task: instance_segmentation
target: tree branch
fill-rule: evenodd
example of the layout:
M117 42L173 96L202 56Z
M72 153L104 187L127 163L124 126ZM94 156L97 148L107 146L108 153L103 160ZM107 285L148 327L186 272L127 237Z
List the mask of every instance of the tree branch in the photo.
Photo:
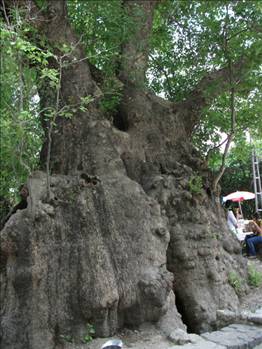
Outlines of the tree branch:
M7 14L5 3L5 2L6 1L2 0L2 5L1 10L3 13L4 20L5 20L9 28L10 26L11 28L11 24L9 18Z
M216 176L213 181L213 192L215 192L216 194L218 184L224 173L225 169L225 163L227 154L234 136L235 128L236 124L235 97L235 83L234 78L232 61L229 50L228 45L228 21L229 17L228 10L228 3L227 6L227 11L224 29L223 31L224 43L223 49L224 53L224 55L228 63L229 74L228 78L230 86L230 99L231 121L231 129L229 134L227 138L226 146L222 157L222 162L219 170L217 175Z
M228 135L222 142L212 148L209 149L206 156L206 160L208 163L210 156L211 152L212 152L217 149L221 147L221 146L227 142L228 138Z
M224 92L230 89L230 83L228 79L230 74L230 70L228 65L216 71L214 71L205 76L188 95L187 99L185 101L176 103L174 105L176 109L184 110L182 114L186 125L187 134L190 135L199 121L201 115L201 111L206 107L211 104L213 100ZM237 83L239 85L244 81L246 74L252 67L252 59L249 57L243 57L237 62L232 62L232 69L234 73L233 77L235 82L235 92L237 91L236 87ZM262 51L258 58L262 57Z
M149 54L149 56L156 65L158 70L159 71L163 73L165 77L166 80L168 93L170 98L172 99L174 96L172 89L172 87L170 83L170 79L166 71L163 66L160 65L152 54Z
M213 191L216 192L218 184L224 173L226 166L225 168L225 163L228 152L232 141L234 137L235 127L236 122L235 113L235 102L234 104L235 98L235 92L233 87L232 86L231 93L230 103L231 115L231 131L227 138L227 140L224 152L222 158L222 162L217 175L216 176L213 181Z

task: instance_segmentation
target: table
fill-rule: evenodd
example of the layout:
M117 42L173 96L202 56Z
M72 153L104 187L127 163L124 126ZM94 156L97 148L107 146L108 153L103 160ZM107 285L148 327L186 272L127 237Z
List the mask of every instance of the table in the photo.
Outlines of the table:
M238 221L238 228L236 230L236 235L238 239L240 242L244 241L246 236L250 234L254 234L253 233L252 231L246 232L244 231L245 227L245 226L251 221L242 219Z
M250 234L253 234L253 232L242 232L244 231L240 228L235 229L237 230L237 231L236 235L238 239L240 242L244 241L246 236Z

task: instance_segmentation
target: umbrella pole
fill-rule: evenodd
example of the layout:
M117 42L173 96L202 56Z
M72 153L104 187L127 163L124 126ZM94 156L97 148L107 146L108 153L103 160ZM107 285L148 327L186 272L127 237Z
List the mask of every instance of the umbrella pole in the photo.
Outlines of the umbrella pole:
M242 218L243 220L244 218L242 210L241 203L241 202L240 201L238 202L240 211Z

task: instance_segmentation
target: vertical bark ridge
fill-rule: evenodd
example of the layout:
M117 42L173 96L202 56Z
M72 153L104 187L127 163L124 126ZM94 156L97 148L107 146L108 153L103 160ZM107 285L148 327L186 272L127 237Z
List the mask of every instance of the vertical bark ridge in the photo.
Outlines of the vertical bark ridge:
M152 29L154 9L158 2L158 0L144 0L140 1L128 0L124 0L124 8L133 22L132 31L127 42L123 45L122 52L122 58L121 67L119 75L120 79L123 81L134 84L139 87L143 87L145 80L145 73L147 68L148 56L149 41Z

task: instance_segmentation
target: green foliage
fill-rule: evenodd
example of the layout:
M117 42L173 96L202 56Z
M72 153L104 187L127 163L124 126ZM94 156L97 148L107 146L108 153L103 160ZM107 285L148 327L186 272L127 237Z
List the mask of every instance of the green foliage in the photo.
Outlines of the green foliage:
M171 100L181 101L188 95L196 83L210 71L223 67L227 64L223 36L226 35L228 39L227 46L228 53L233 62L243 57L247 57L250 61L250 70L246 75L245 82L238 87L236 93L237 124L236 137L243 136L247 130L254 132L258 136L262 131L262 120L260 116L262 111L261 84L262 77L260 68L261 60L261 36L260 23L262 23L262 11L258 1L240 2L211 0L203 1L177 0L179 1L168 0L159 4L155 13L149 55L148 84L151 89ZM86 47L86 52L89 61L102 70L106 77L103 88L104 96L101 102L102 109L109 114L115 111L121 98L121 89L116 84L114 77L119 68L120 61L121 47L132 35L134 28L132 21L124 11L120 1L116 0L104 2L97 0L70 0L69 5L69 12L71 20ZM230 128L229 92L222 94L209 106L203 112L201 120L194 133L194 141L197 148L204 154L215 145L219 144L221 140L221 133L228 133ZM219 150L212 155L211 163L214 159L218 167L221 163L221 155ZM210 88L220 88L216 85Z
M69 335L60 335L61 340L63 340L65 342L69 343L73 343L74 341L73 342L73 337Z
M261 35L259 30L262 17L261 9L256 0L245 2L235 1L220 1L216 0L196 1L184 0L174 1L170 0L164 2L159 6L155 17L153 33L151 43L150 68L150 85L158 93L164 93L168 99L177 100L183 100L192 89L196 82L200 80L207 72L224 66L226 62L224 52L224 38L225 30L228 38L227 47L234 62L244 55L250 57L251 61L258 67L261 61L259 57L261 50Z
M121 1L117 0L106 1L94 0L79 1L75 0L68 3L70 19L76 30L80 35L85 46L88 59L92 64L103 71L104 77L101 88L103 92L103 96L100 103L101 108L109 118L115 113L122 97L122 86L116 77L121 65L121 50L127 41L133 34L136 29L137 23L135 26L132 19L124 9ZM142 28L144 14L138 5L136 11L136 16L141 17L141 30ZM141 44L138 41L137 45Z
M73 338L73 336L71 335L65 334L67 335L62 334L60 335L60 339L65 342L74 344L76 341L76 343L80 341L83 343L89 343L94 339L95 333L95 329L93 325L87 322L85 335L81 338Z
M23 22L17 20L17 23L11 28L2 22L0 22L1 36L1 98L0 110L1 116L0 122L1 138L1 174L0 195L12 202L15 197L17 189L26 179L29 173L38 166L38 161L40 148L42 141L42 130L38 116L39 111L37 90L35 82L36 76L36 71L28 67L28 61L33 63L41 61L45 66L47 63L47 54L39 49L25 38L30 28L25 26Z
M73 114L79 110L86 111L86 107L93 99L89 96L84 97L79 105L71 106L66 106L60 109L50 103L50 107L40 110L38 88L42 86L49 86L54 96L59 95L60 83L60 71L49 66L49 59L56 61L58 66L63 69L64 63L59 61L58 57L52 53L44 39L36 35L35 31L23 18L23 14L16 9L13 18L12 26L0 21L1 33L1 103L0 107L1 117L0 123L1 135L1 173L0 196L12 202L15 198L16 190L26 179L31 172L39 166L39 154L43 140L43 132L39 116L41 112L44 121L49 121L49 125L55 126L56 117L72 118ZM71 51L71 47L65 44L61 44L61 52L67 53ZM37 5L44 6L46 1L42 1ZM36 41L40 44L41 48L37 46Z
M209 72L227 66L229 56L232 62L236 62L243 58L249 60L250 64L244 81L235 85L235 99L236 121L235 139L243 139L248 131L255 138L261 138L262 128L262 91L261 56L262 38L261 33L262 13L259 1L218 1L214 0L198 1L175 1L170 0L164 2L158 7L155 17L151 46L150 58L148 75L149 85L156 93L164 94L166 98L176 101L181 101L185 99L199 81ZM227 91L222 93L203 110L200 122L196 125L193 136L194 143L204 157L211 148L219 145L222 139L230 132L231 126L230 93ZM222 154L218 149L213 152L209 162L210 167L216 170L221 166ZM206 92L207 97L212 90L221 88L218 84L212 84ZM233 80L238 82L238 77L233 70ZM225 36L227 39L225 48Z
M87 325L85 337L84 335L83 340L84 343L88 343L93 340L95 333L95 329L93 325L89 323Z
M253 184L252 161L252 155L253 144L258 147L262 147L261 142L257 141L253 138L253 143L252 144L244 138L239 137L239 139L236 139L231 149L226 160L226 169L220 183L221 189L221 195L225 196L230 193L238 190L249 191L253 192L254 190ZM255 204L254 200L248 200L241 203L242 208L245 218L251 217L255 210ZM217 152L214 154L212 154L211 160L209 164L214 173L218 170L220 163L221 157L221 153ZM262 173L262 166L260 170Z
M228 281L230 285L234 288L237 294L240 294L242 292L243 286L243 282L239 275L235 272L231 271L228 275Z
M193 194L200 194L202 190L203 185L202 181L202 177L198 176L191 176L189 182L189 191Z
M105 81L102 88L104 94L102 99L101 100L100 104L103 111L109 115L115 112L121 100L122 96L122 89L118 81L114 78L109 76Z
M251 62L243 83L236 85L236 113L237 123L234 148L230 152L227 164L231 169L224 175L223 190L230 192L235 189L249 189L250 171L248 156L243 156L249 151L245 136L248 131L255 140L261 138L262 128L262 115L261 34L262 13L261 2L254 0L247 1L211 0L202 1L180 0L167 0L160 3L155 12L152 35L149 48L148 85L153 91L173 101L183 101L202 78L210 71L225 67L228 55L233 63L244 57ZM57 61L57 57L48 47L45 39L36 32L16 9L11 15L12 25L8 26L1 20L1 107L1 182L0 195L13 198L15 190L34 168L38 167L38 158L43 136L39 119L40 112L38 90L41 80L45 86L47 82L54 93L59 89L59 71L49 67L50 58ZM86 50L88 61L103 71L104 80L102 84L103 96L100 103L103 110L110 118L116 111L122 96L122 88L115 77L121 65L121 48L134 33L135 27L131 17L124 11L121 0L102 1L98 0L67 0L70 20ZM194 143L204 156L210 148L220 143L221 135L229 132L230 124L229 93L220 94L203 112L200 123L195 128ZM57 116L71 118L80 110L84 113L91 97L87 96L79 105L66 106L61 110L55 110L51 104L49 110L45 110L45 119L54 121ZM215 174L221 162L221 152L214 150L209 163ZM202 183L191 178L191 192L201 192ZM66 43L61 43L57 49L67 55L73 48ZM47 0L35 0L40 11L46 11ZM224 39L227 35L227 56L225 55ZM145 15L137 7L139 17ZM210 88L220 88L216 85ZM234 76L235 82L239 78Z
M84 112L87 111L87 106L95 99L92 96L88 95L89 96L81 97L81 102L79 106L78 106L80 110Z
M101 109L110 118L117 108L122 96L122 87L119 82L115 77L120 65L120 61L121 47L132 34L134 27L133 22L124 10L120 0L114 0L102 2L99 0L92 0L82 1L72 0L68 2L69 15L72 23L81 37L86 49L86 54L90 63L94 64L95 66L103 71L105 77L101 88L103 92L103 96L100 102Z
M69 16L77 32L81 37L86 49L86 54L90 62L100 69L109 76L113 76L119 64L119 56L121 49L121 45L126 41L133 29L132 22L127 14L123 10L121 1L117 0L106 1L94 0L79 1L77 0L70 0L68 3Z
M228 94L224 93L215 100L212 105L205 109L203 112L201 120L194 133L194 138L193 140L197 148L204 154L206 154L208 150L219 144L223 134L223 139L230 131L231 123L230 119L231 113L229 106L230 103ZM261 88L254 87L254 90L248 93L245 98L237 95L235 99L236 119L236 127L234 140L235 144L241 144L238 149L242 149L244 142L248 145L246 141L246 135L251 134L254 139L261 138L262 128L262 119L260 116L262 112L262 93ZM261 83L257 79L257 83Z
M255 287L259 287L262 283L262 273L256 270L257 269L253 268L255 267L250 265L248 268L248 281L249 285Z
M59 74L57 70L58 69L46 68L45 67L41 69L40 79L47 79L49 81L50 87L57 87L57 86L59 82Z
M47 1L45 0L35 0L36 5L42 10L47 6Z

